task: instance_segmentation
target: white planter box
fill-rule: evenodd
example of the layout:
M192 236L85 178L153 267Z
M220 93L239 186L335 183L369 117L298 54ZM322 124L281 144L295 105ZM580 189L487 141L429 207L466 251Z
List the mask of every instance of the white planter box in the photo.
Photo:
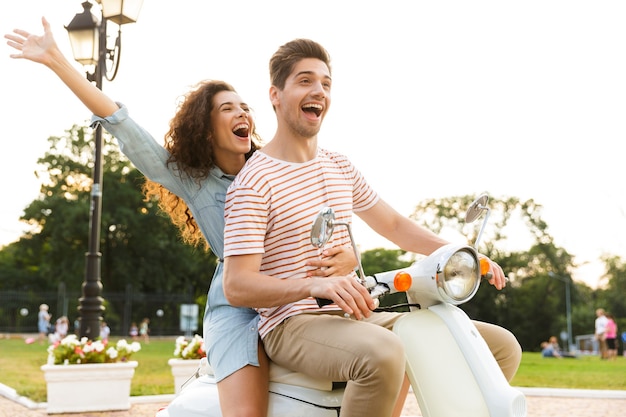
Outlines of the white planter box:
M175 395L179 393L184 383L194 376L200 365L200 359L177 359L173 358L168 360L168 363L171 367L172 374L174 378Z
M130 406L130 395L131 381L138 363L137 361L99 364L46 365L41 366L47 385L47 410L48 414L94 411L128 410Z

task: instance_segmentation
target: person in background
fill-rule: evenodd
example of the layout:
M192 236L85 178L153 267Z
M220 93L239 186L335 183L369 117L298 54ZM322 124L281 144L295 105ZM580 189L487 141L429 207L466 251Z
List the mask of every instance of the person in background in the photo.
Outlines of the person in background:
M101 323L100 333L100 337L103 342L107 342L110 335L110 328L107 323L103 320Z
M603 360L607 359L606 327L608 319L603 308L597 308L596 311L596 317L594 325L595 329L594 336L598 343L599 350L600 354L600 358Z
M542 357L550 357L561 358L559 351L555 348L553 344L548 341L545 341L541 343L541 351Z
M46 339L50 329L50 322L51 316L49 313L49 306L46 304L42 304L39 306L38 319L38 324L39 340L40 344L44 343Z
M607 319L605 335L606 336L607 354L607 359L611 360L615 360L617 356L617 337L618 329L613 315L609 313L606 314Z
M54 333L49 336L50 343L54 343L61 340L67 336L69 329L69 319L65 316L61 316L56 320L55 325L55 329Z
M148 318L144 318L140 324L139 327L139 332L140 338L145 344L149 343L149 335L150 331L149 324L150 320Z
M548 341L548 342L553 348L556 353L561 357L571 358L575 358L576 356L573 352L567 351L562 351L559 345L558 340L556 336L551 336Z
M133 341L137 341L138 339L139 334L139 330L137 325L136 322L132 322L129 331L129 337L130 335Z

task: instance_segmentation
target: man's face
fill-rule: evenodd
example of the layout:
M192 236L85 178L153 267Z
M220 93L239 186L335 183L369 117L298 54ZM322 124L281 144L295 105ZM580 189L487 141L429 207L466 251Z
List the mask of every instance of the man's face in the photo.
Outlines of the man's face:
M331 86L332 82L329 69L324 62L313 58L307 58L298 62L289 76L282 91L272 86L270 94L279 122L284 122L294 134L306 138L315 137L320 130L322 122L331 102Z

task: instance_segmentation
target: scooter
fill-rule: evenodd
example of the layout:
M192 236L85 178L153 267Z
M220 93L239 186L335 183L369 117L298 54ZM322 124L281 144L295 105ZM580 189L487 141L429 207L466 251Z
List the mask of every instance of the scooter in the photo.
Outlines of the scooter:
M488 196L483 194L472 203L466 213L466 222L471 223L487 212L474 246L451 244L446 245L407 268L365 276L349 223L336 222L332 208L323 208L312 224L311 243L320 249L328 242L336 226L347 226L358 263L360 280L369 290L373 298L379 301L389 294L405 291L410 311L397 320L393 330L404 343L406 358L406 371L423 417L526 417L526 401L523 393L509 385L487 345L468 316L457 306L468 301L476 294L482 278L488 278L488 264L480 262L476 249L489 215ZM270 363L269 405L268 417L339 417L345 384L313 378ZM199 368L169 405L157 413L155 417L214 417L221 416L216 383L209 365L204 358ZM322 305L328 301L318 299L318 304Z

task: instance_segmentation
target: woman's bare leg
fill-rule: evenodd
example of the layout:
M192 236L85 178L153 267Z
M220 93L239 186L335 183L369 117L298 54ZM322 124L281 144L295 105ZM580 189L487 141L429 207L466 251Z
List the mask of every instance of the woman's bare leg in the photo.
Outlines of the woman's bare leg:
M259 367L248 365L225 378L217 384L221 410L224 417L266 417L268 408L269 370L269 361L261 343L259 340Z
M392 417L400 417L402 413L407 395L410 387L410 382L406 374L396 403L394 407Z

